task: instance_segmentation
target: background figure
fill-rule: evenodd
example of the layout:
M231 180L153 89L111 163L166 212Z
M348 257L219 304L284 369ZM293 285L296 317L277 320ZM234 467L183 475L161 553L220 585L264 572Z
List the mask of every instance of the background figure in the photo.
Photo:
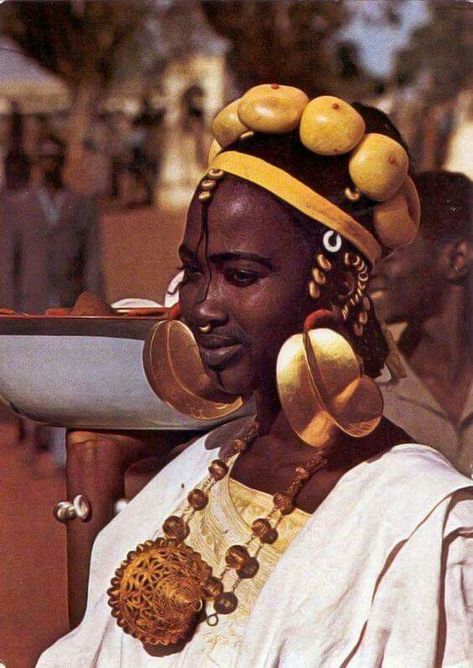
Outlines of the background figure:
M189 134L193 141L195 162L204 169L207 156L205 149L205 125L204 102L205 95L204 91L200 85L194 84L184 91L181 100L181 124L183 131Z
M93 199L76 193L64 185L62 178L64 162L64 146L58 139L51 137L39 143L37 155L40 180L39 184L5 196L2 207L0 255L2 268L1 302L3 306L30 313L41 313L50 307L65 307L72 306L81 292L88 290L103 295L103 281L101 265L98 215Z
M7 150L4 161L4 185L7 191L13 191L19 190L27 186L30 179L31 167L30 160L24 149L23 142L23 119L18 109L18 105L13 104L10 122L10 135Z
M398 343L408 376L395 385L383 384L386 416L399 425L418 441L438 448L465 474L473 476L473 377L471 268L473 257L472 212L472 183L462 174L438 171L421 173L416 179L422 207L420 235L410 246L395 252L381 263L370 285L371 294L377 313L387 324L404 323Z
M2 202L0 233L0 260L2 268L2 281L0 287L0 302L2 306L29 313L43 313L47 308L72 306L81 292L88 289L102 296L103 285L97 212L93 200L78 194L66 187L62 179L64 160L64 146L57 138L49 137L38 145L37 157L40 183L13 193L6 193ZM48 442L58 463L64 460L64 431L41 428L36 434L36 441L42 450ZM28 433L37 429L27 422L24 429Z
M159 178L160 168L163 146L163 123L165 115L165 109L163 105L156 109L147 98L144 98L140 114L135 121L135 126L140 127L145 134L145 140L142 152L142 167L140 172L137 176L138 184L142 184L144 197L142 203L146 205L153 205L155 202L155 194L156 184Z
M141 124L138 118L132 122L132 127L128 139L128 147L130 159L128 166L131 186L130 198L126 205L130 207L152 204L152 196L151 183L148 178L148 159L146 149L146 142L147 134L145 129Z

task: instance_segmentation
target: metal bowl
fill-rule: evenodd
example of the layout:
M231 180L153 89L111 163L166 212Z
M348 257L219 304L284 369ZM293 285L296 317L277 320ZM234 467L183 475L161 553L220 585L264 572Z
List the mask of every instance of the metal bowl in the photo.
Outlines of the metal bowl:
M159 399L148 382L143 366L143 352L146 341L157 321L150 317L92 317L2 316L0 320L0 397L18 414L43 423L77 429L161 429L174 430L207 429L226 420L201 421L182 415ZM229 419L252 412L250 407L245 407Z

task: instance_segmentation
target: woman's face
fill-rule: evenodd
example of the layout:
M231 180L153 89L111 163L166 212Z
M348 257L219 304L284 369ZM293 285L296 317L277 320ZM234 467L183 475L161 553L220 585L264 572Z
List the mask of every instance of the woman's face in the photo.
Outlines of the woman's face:
M201 221L202 204L194 198L189 210L186 230L180 252L185 271L185 278L180 290L180 302L183 319L190 327L197 341L204 366L215 385L229 393L248 395L258 388L267 388L275 386L275 366L278 353L283 343L290 335L301 331L304 319L315 306L308 293L308 282L313 261L313 253L302 232L294 223L290 213L269 194L251 184L224 179L217 188L208 209L208 234L204 236ZM202 332L199 327L211 325L210 332Z

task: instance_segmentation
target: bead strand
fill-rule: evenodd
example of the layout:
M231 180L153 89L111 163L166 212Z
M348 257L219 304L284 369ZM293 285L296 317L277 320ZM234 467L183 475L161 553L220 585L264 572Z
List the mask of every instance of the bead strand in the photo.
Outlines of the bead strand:
M295 509L294 500L308 479L318 470L326 466L327 462L324 452L320 452L315 455L304 464L296 467L294 477L285 492L277 492L273 497L273 508L267 517L260 517L255 519L252 524L252 533L245 545L233 545L229 547L225 555L226 565L218 577L221 581L228 572L234 570L237 576L230 591L223 591L214 601L214 613L207 617L207 622L212 626L218 623L218 615L223 614L231 614L238 606L238 599L235 592L243 579L249 579L255 577L259 569L258 557L265 544L272 544L278 539L279 535L277 528L284 516L291 513ZM255 539L259 540L259 544L252 555L248 548ZM279 516L274 526L270 522L269 518L279 512Z
M208 493L215 484L217 482L227 475L229 470L228 463L229 459L236 454L241 454L256 439L258 432L258 428L255 422L247 433L233 442L232 447L228 453L220 458L212 461L208 469L210 474L205 478L200 487L196 487L191 490L187 497L188 505L183 511L181 517L171 516L166 519L162 526L163 532L167 538L182 542L189 534L190 530L188 524L196 512L204 509L208 502Z

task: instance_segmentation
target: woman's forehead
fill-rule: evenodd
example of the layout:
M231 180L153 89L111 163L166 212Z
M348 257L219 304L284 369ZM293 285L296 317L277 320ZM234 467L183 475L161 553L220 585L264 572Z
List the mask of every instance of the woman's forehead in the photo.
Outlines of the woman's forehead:
M206 223L204 223L202 205L198 200L194 199L189 210L184 238L185 247L196 252L201 240L204 224L207 229L207 252L217 252L232 251L236 249L271 256L285 252L288 246L295 243L302 243L302 236L289 210L270 194L254 186L250 188L243 187L235 188L230 184L222 183L207 206Z

